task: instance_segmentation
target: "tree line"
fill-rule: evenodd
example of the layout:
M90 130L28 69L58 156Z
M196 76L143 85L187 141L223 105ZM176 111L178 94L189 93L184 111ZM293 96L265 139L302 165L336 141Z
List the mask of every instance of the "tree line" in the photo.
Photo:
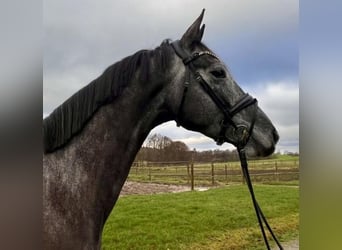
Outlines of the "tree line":
M135 161L165 162L174 161L191 161L191 160L199 162L220 162L233 161L238 160L238 155L236 150L217 150L197 151L194 149L190 149L184 142L171 140L169 137L158 134L151 134L147 139L144 144L141 148L136 157Z

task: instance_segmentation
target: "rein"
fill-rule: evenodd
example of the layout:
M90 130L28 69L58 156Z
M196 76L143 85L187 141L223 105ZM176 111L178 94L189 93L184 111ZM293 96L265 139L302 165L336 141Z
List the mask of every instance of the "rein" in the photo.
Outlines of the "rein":
M217 56L208 51L200 52L196 52L191 55L181 48L180 41L176 41L171 44L176 54L182 59L185 66L189 69L186 73L186 79L184 85L183 95L179 106L177 116L176 118L177 126L179 126L180 122L179 114L181 113L190 83L191 73L200 84L206 93L208 94L224 115L224 118L221 122L221 129L219 135L215 140L219 146L226 141L234 143L236 145L240 160L242 171L248 187L259 224L267 249L270 249L263 222L272 236L272 237L280 249L282 250L283 248L274 234L256 199L253 188L248 169L248 165L244 146L245 147L253 131L256 118L257 100L249 95L248 93L242 95L238 102L231 106L219 95L215 91L205 80L196 69L192 62L202 56L210 56L219 60ZM234 115L252 105L254 105L254 113L249 129L244 124L236 124L233 120ZM233 133L234 141L229 140L225 135L226 131L229 126L232 126L234 130Z
M260 207L256 199L253 188L249 173L247 160L244 148L240 149L238 147L238 152L240 160L242 171L243 169L243 174L245 178L251 197L256 214L259 224L263 237L265 243L268 250L270 250L271 249L268 242L263 223L264 222L267 228L280 250L283 250L283 248L278 240L275 235Z

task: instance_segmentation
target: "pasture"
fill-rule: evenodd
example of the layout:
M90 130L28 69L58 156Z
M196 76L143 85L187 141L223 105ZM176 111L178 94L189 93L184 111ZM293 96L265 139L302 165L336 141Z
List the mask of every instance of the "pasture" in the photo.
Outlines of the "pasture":
M265 248L252 205L248 191L246 186L241 184L212 189L204 192L195 191L191 192L159 194L155 195L135 195L120 197L107 222L103 231L102 249L216 249L261 249ZM299 192L297 187L277 185L273 186L267 185L255 185L255 190L259 203L280 241L284 242L298 237L299 223Z
M239 160L225 163L217 162L206 163L196 162L135 162L132 167L127 180L133 181L169 184L203 186L214 186L240 183L244 183ZM252 181L257 183L283 185L299 185L299 156L283 155L273 159L255 160L249 160L249 169Z

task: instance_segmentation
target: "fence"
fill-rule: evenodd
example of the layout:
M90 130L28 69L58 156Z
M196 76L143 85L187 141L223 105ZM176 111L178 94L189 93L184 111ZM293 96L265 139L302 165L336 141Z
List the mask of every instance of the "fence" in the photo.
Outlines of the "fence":
M201 186L216 185L236 183L244 183L244 180L239 162L219 163L212 162L208 163L192 162L134 162L131 169L128 179L132 181L148 182L169 184L190 185L194 190L194 186ZM274 184L278 183L291 184L298 184L299 178L299 164L298 159L294 160L267 160L263 161L259 160L249 162L249 171L253 182Z

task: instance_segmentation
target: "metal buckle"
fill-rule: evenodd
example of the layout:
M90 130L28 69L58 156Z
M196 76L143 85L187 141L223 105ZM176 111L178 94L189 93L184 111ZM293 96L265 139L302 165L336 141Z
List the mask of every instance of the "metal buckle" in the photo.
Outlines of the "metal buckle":
M249 133L248 128L244 125L237 125L237 126L233 131L233 136L237 141L238 145L244 147L246 145L249 138Z

